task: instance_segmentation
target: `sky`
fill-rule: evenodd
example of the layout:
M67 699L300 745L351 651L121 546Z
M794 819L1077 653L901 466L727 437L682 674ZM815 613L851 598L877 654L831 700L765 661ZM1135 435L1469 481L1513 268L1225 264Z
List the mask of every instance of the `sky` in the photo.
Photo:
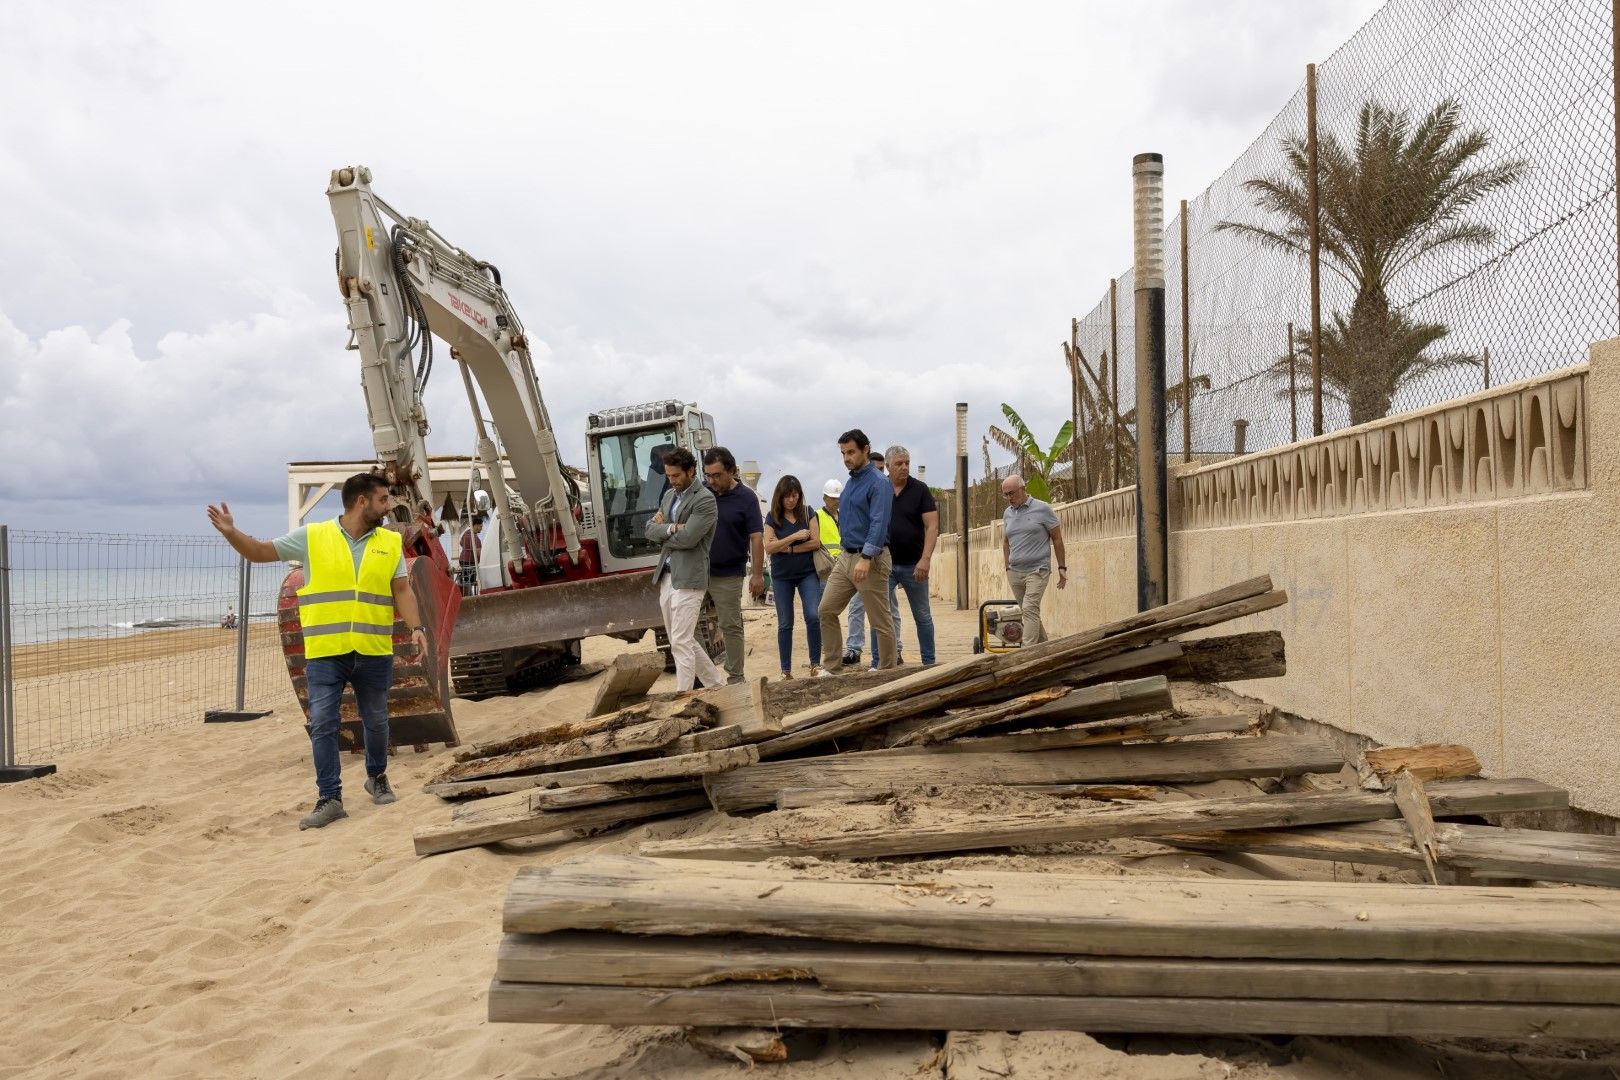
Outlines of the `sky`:
M75 532L206 534L205 504L228 499L243 529L264 537L286 529L286 461L365 459L372 443L332 268L335 233L324 193L332 168L364 163L383 199L498 267L535 348L542 388L566 461L584 465L584 416L593 409L667 398L694 400L715 417L719 441L775 478L792 471L810 488L839 473L836 435L860 426L879 447L902 443L938 486L954 473L954 402L968 401L974 475L979 437L1008 401L1048 441L1069 414L1060 341L1131 261L1131 156L1149 150L1165 155L1167 205L1197 195L1251 142L1304 78L1380 6L1371 0L1146 0L1142 3L605 3L319 5L296 1L265 5L169 3L0 6L0 202L8 211L0 284L0 524ZM471 454L473 428L461 385L444 349L426 396L432 453Z

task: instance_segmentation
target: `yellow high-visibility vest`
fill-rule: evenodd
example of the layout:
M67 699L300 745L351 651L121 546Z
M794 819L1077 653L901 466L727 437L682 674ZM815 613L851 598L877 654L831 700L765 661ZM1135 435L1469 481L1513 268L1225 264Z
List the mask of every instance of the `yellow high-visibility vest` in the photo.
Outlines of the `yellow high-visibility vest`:
M392 585L394 571L402 552L402 535L381 526L373 531L362 556L357 574L350 544L337 520L311 524L307 530L308 559L306 569L308 580L297 592L306 659L311 659L355 653L377 656L393 654L394 607Z
M816 512L820 521L819 532L820 541L829 556L834 559L839 558L842 553L841 537L836 518L824 508L818 508Z

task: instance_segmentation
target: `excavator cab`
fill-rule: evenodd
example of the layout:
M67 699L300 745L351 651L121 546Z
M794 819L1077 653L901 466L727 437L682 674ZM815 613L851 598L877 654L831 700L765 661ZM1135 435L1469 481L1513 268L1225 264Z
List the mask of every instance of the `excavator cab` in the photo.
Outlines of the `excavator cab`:
M699 456L714 443L713 419L694 406L673 400L594 412L586 420L592 510L604 573L652 568L660 546L645 537L646 525L658 510L668 485L664 470L664 457L679 445Z

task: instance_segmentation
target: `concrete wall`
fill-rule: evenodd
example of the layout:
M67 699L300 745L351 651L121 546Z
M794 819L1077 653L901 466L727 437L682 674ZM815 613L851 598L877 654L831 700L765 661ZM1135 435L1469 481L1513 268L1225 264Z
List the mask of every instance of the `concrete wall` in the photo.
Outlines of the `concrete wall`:
M1620 609L1620 439L1620 338L1593 345L1588 364L1286 447L1180 472L1172 482L1171 597L1185 597L1265 572L1291 596L1288 605L1216 631L1276 628L1286 635L1289 674L1234 687L1294 713L1390 744L1447 741L1470 745L1492 776L1524 775L1567 787L1579 808L1620 816ZM1134 611L1134 491L1128 489L1059 508L1072 576L1067 591L1049 590L1043 612L1056 632L1075 631ZM1009 595L1001 565L999 525L971 535L971 603ZM939 602L955 603L955 537L942 538L932 577Z

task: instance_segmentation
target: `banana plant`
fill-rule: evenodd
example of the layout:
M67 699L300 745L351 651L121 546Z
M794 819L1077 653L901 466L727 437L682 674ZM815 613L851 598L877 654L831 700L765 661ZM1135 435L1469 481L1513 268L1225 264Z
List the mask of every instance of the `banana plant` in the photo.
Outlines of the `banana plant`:
M1052 501L1054 481L1052 474L1069 448L1073 436L1074 426L1071 420L1065 420L1049 448L1044 450L1029 427L1009 404L1003 403L1001 408L1012 429L1012 434L995 425L989 427L989 436L1002 448L1018 456L1021 473L1031 496L1046 501Z

